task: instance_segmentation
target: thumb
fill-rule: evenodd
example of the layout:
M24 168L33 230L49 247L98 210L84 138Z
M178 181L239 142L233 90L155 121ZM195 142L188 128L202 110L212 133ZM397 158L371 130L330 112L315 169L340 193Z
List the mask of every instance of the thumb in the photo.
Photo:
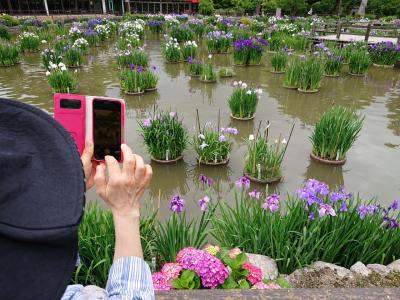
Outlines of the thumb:
M82 154L81 158L84 164L90 162L93 156L94 150L94 144L90 141L86 141L84 150Z

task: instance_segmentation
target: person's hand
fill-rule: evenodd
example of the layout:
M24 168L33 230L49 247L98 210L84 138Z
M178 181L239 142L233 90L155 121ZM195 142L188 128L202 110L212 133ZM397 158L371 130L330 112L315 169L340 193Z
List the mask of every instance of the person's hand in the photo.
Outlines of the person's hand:
M85 177L86 187L86 191L87 191L92 188L92 187L94 183L94 176L96 171L96 167L97 163L94 161L92 161L93 156L94 152L94 146L92 142L90 141L86 141L85 148L82 154L81 159L84 171Z
M140 199L150 182L152 175L152 169L150 165L145 165L143 159L138 155L133 154L131 150L126 144L122 144L121 148L123 155L123 164L121 169L117 161L113 156L105 156L106 166L102 164L97 166L96 173L94 180L98 193L103 200L110 206L114 216L140 217ZM108 171L108 181L106 177L106 167Z

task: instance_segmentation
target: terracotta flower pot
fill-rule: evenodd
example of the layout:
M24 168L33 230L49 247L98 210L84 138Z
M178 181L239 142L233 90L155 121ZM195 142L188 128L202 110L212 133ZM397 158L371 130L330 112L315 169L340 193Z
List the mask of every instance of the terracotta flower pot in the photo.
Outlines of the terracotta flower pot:
M331 160L324 159L317 156L311 152L310 155L310 157L316 161L326 164L331 165L341 165L345 164L345 163L347 159L345 158L342 160L335 161Z
M280 182L282 178L280 175L280 177L276 177L267 179L259 179L245 172L244 175L249 179L254 182L262 184L268 184Z
M170 164L175 163L182 159L183 157L183 155L180 156L175 159L173 159L166 161L168 160L162 160L156 159L152 157L151 158L152 161L163 164Z

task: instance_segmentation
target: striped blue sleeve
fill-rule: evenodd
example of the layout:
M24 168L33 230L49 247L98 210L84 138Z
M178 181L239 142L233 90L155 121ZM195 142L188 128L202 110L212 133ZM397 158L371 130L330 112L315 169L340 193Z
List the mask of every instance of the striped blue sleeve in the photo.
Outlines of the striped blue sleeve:
M106 289L110 300L142 300L155 299L150 269L147 263L143 260L137 257L129 256L131 257L124 257L114 261L109 273Z

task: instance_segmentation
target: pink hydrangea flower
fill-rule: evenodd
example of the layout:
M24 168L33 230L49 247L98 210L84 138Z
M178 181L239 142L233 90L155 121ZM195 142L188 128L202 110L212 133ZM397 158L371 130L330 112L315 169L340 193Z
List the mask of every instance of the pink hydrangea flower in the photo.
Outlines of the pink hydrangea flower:
M234 247L236 248L232 248L229 252L228 255L231 259L235 259L237 255L238 255L243 252L237 247Z
M177 263L180 263L184 269L194 270L200 278L203 286L207 288L213 289L220 285L224 283L225 279L229 276L229 271L219 259L213 256L207 252L203 250L198 250L191 247L190 248L186 248L180 251L177 256Z
M172 286L171 285L166 279L163 273L162 272L158 272L153 274L152 273L152 278L154 289L154 290L159 291L163 291L172 290Z
M259 282L253 285L251 289L280 289L281 287L275 283L273 283L265 284L265 283L261 281L262 282Z
M175 279L178 278L182 269L182 267L180 264L174 263L167 263L162 267L161 272L164 276L165 279L169 282L170 282Z
M262 270L258 267L254 265L249 262L247 262L243 264L243 269L245 269L249 270L249 273L246 278L254 285L262 280Z

